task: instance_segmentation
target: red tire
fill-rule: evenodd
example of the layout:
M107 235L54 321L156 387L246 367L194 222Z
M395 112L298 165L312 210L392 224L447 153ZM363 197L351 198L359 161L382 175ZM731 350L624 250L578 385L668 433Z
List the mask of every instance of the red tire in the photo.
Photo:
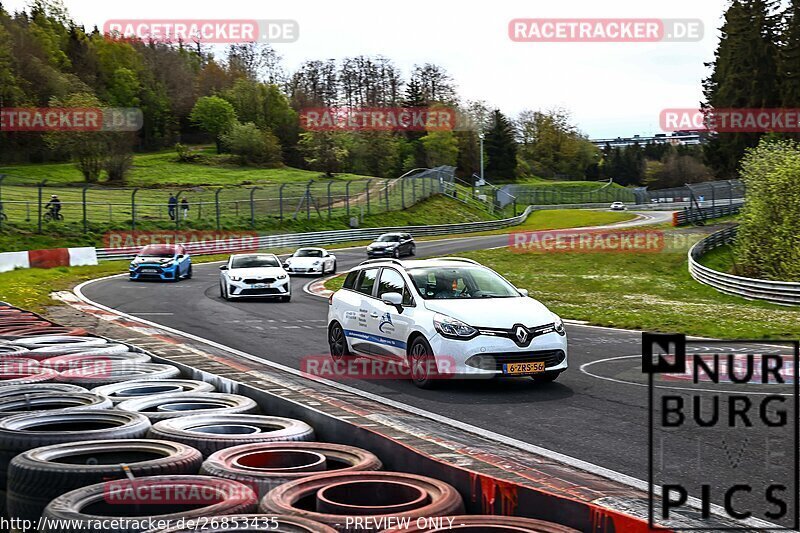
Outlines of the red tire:
M335 473L321 474L286 483L270 491L262 501L259 508L261 513L272 513L303 517L336 527L343 525L347 516L359 515L364 517L389 515L400 518L413 518L455 515L463 514L464 507L462 498L455 488L446 483L432 478L411 474L392 472L357 472L353 473ZM316 499L316 508L327 510L321 512L307 510L306 503L310 499ZM369 506L372 512L365 512L364 506Z
M271 490L281 484L332 470L338 473L381 470L382 462L371 452L352 446L328 443L308 442L294 442L290 444L275 442L246 444L220 450L208 457L202 466L201 474L244 482L252 487L257 487L259 496L263 497Z
M99 521L116 521L118 528L104 530L110 533L130 533L142 531L140 524L149 518L160 520L196 519L202 517L218 517L224 515L252 513L257 503L256 495L248 486L232 481L192 475L168 475L143 477L99 483L70 491L49 503L42 516L51 524L62 524L60 529L54 525L49 528L50 533L69 533L89 530ZM122 518L139 520L114 520Z

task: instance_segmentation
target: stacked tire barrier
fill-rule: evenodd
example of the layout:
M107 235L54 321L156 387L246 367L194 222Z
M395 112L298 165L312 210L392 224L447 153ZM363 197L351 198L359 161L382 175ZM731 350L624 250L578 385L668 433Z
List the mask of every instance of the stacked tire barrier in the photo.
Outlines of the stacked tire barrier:
M59 327L40 317L6 306L0 306L0 371L0 511L4 517L16 519L20 531L38 524L49 533L88 531L136 533L180 533L192 531L260 531L332 533L336 531L440 531L443 523L473 531L531 531L562 533L576 530L528 518L465 515L464 500L455 488L446 482L415 474L383 471L382 460L367 449L316 441L314 429L303 421L264 413L252 397L215 391L211 384L183 377L176 366L152 362L149 355L127 345L88 335L86 331ZM16 329L25 320L34 325Z

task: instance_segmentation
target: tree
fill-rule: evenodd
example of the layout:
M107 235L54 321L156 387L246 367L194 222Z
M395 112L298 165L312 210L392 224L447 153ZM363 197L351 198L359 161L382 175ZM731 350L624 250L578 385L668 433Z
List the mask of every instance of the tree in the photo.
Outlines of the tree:
M54 131L48 133L46 138L48 143L52 148L63 151L71 156L87 183L93 183L97 182L104 167L108 151L107 133L95 131ZM70 96L63 100L52 99L50 105L54 107L100 108L100 101L93 95L85 93L79 93Z
M597 163L599 159L599 152L577 128L571 124L571 117L567 111L558 109L547 111L523 111L516 122L520 140L519 157L527 173L537 176L548 177L567 177L571 179L584 179L588 168Z
M217 152L221 153L221 144L220 137L231 129L237 118L236 112L233 107L228 101L216 96L199 98L190 115L191 120L202 129L214 137L217 147Z
M516 177L517 153L516 133L512 124L505 115L496 109L492 114L493 124L486 133L484 145L488 162L485 166L485 174L488 178L500 181L514 181Z
M340 171L349 154L347 149L342 146L340 135L334 132L308 132L300 134L299 145L301 152L304 156L306 162L312 169L323 172L329 177L333 177L335 173Z
M456 166L458 155L458 143L453 133L449 131L432 131L420 139L420 141L425 150L426 162L427 167L436 167L445 165L450 166Z
M243 163L249 163L272 166L279 166L281 162L281 149L278 140L269 130L263 131L251 122L244 124L235 122L228 133L221 134L221 140L230 152L238 156Z
M725 15L720 41L715 54L715 60L710 65L713 69L712 74L703 82L704 100L703 107L708 113L714 109L747 108L771 108L780 105L780 89L777 75L779 18L774 14L774 0L733 0ZM756 146L763 133L735 132L726 132L713 135L706 146L706 158L719 177L727 178L734 177L740 160L747 148Z
M735 248L738 272L743 275L785 281L800 281L800 233L797 229L800 218L800 177L800 145L792 141L770 141L765 139L755 148L748 150L741 167L741 177L747 188L747 201L743 208Z

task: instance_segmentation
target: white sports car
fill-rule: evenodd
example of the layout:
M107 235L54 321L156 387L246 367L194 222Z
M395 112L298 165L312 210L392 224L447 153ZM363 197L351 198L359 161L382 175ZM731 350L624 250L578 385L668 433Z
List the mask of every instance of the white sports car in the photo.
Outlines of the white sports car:
M299 249L284 262L284 267L289 273L296 274L314 274L323 275L327 273L336 273L337 267L336 258L333 254L322 248L308 247Z
M225 265L220 267L220 296L227 300L236 298L253 297L261 298L270 297L276 297L285 302L291 301L291 287L289 275L283 268L279 259L273 254L233 254Z

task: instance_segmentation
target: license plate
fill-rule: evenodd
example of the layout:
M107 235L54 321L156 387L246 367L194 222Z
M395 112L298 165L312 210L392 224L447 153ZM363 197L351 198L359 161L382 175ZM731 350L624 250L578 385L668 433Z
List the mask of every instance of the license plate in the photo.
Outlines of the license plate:
M257 283L251 285L252 288L259 289L268 288L269 286L269 284L263 283Z
M511 363L502 365L504 374L516 375L541 373L545 371L545 362L527 362L523 363Z
M142 273L158 273L158 270L156 269L152 269L146 268L141 270Z

